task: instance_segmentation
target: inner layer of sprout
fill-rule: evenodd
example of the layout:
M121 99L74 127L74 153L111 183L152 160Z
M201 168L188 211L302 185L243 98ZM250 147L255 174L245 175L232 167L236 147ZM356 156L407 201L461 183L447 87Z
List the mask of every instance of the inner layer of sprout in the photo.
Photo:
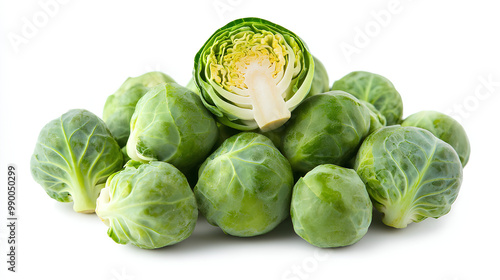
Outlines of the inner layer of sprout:
M211 52L207 59L210 67L210 83L223 99L239 108L248 110L251 112L238 111L238 117L244 120L255 120L262 131L271 130L280 126L290 118L290 111L286 104L286 99L292 90L292 81L299 74L301 69L300 60L296 59L296 51L286 41L282 35L264 31L257 33L246 30L231 36L227 40L220 42L217 47L212 48Z

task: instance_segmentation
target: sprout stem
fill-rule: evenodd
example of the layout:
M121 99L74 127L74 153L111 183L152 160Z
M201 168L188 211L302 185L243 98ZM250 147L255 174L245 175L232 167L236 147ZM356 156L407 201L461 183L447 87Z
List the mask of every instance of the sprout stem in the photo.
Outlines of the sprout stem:
M262 131L267 131L272 130L281 126L289 119L291 115L282 96L282 92L279 92L275 81L272 76L272 68L268 59L260 62L254 62L247 66L245 73L245 83L248 87L247 91L252 101L252 106L255 120Z
M89 196L89 189L85 186L78 185L73 188L72 197L72 198L74 202L73 208L75 212L90 214L95 212L96 201L90 198L94 197L91 193Z
M407 212L407 208L400 206L394 205L389 208L386 208L384 211L383 223L389 226L396 228L406 228L408 224L412 222L410 217Z

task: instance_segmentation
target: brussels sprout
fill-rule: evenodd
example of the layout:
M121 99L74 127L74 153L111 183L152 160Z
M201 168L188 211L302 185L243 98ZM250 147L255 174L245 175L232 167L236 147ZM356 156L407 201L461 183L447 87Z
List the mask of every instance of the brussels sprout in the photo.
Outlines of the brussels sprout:
M236 236L247 237L266 233L274 228L289 215L289 210L293 181L293 175L289 164L285 157L278 151L267 137L253 132L245 132L233 136L225 141L202 165L199 171L199 179L194 191L200 211L212 225L219 226L225 233Z
M355 169L365 184L376 209L384 214L383 222L391 227L402 228L413 222L419 222L429 217L438 218L448 213L458 194L462 179L462 165L456 152L450 145L439 139L426 130L413 127L390 126L381 129L370 135L363 143L359 150L355 164Z
M45 125L39 135L34 152L31 159L31 172L33 177L45 190L50 197L61 202L74 202L73 208L75 212L88 213L93 213L96 205L96 200L107 177L113 173L121 169L123 162L123 157L119 146L109 131L104 122L91 112L79 109L73 109Z
M290 31L280 26L265 20L257 18L244 18L233 21L216 31L203 46L195 57L194 73L195 81L201 91L201 97L206 107L224 124L240 130L252 130L259 128L263 131L272 130L282 125L290 118L291 112L305 98L309 91L312 83L314 72L314 64L312 56L303 41Z
M322 63L315 57L313 55L314 65L314 75L310 91L309 92L308 96L312 96L317 94L320 93L328 92L330 87L328 75L326 69Z
M435 136L449 144L455 149L464 168L469 159L471 149L468 137L463 127L455 120L451 117L445 114L433 111L421 111L410 116L403 121L401 125L404 126L410 126L422 128L427 130L434 134Z
M116 242L120 244L130 243L143 249L153 249L175 244L189 237L193 231L197 220L198 212L194 195L184 175L172 165L164 162L152 162L144 164L136 161L131 161L126 164L125 169L109 177L97 201L96 213L109 228L107 234Z
M372 220L372 205L364 184L354 170L344 168L329 164L325 164L316 167L297 182L293 189L291 208L291 215L294 229L297 234L311 244L318 247L337 247L351 245L358 241L365 235Z
M212 116L206 109L196 94L183 87L173 83L167 83L155 87L139 100L131 120L131 133L127 145L127 153L131 159L144 162L155 160L169 162L184 172L202 162L210 151L217 138L217 128L216 123Z
M345 91L353 95L359 99L364 100L370 103L384 115L388 125L398 124L402 118L403 110L403 103L400 95L393 85L389 80L382 76L368 72L356 71L348 74L334 83L331 89Z
M297 108L287 126L283 138L283 152L290 162L293 170L299 173L306 173L321 164L333 164L345 166L355 154L362 141L369 134L371 121L369 109L353 96L341 91L334 91L315 95L307 99Z
M170 82L175 82L172 78L167 75L160 72L150 72L140 76L127 79L116 92L108 97L105 104L103 112L103 119L120 146L121 147L125 146L130 133L130 120L134 112L136 104L141 97L145 95L150 88L159 84Z

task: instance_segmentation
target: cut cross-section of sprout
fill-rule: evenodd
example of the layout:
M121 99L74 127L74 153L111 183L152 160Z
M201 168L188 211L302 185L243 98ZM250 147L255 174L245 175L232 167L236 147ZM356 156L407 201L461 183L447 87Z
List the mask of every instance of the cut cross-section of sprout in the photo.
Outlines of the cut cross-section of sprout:
M311 86L314 72L314 62L304 43L296 35L282 27L267 21L256 18L246 18L234 21L215 32L198 53L195 59L195 81L201 90L201 97L206 107L217 116L222 123L241 130L250 130L258 128L264 131L272 130L281 126L290 118L290 113L306 96Z

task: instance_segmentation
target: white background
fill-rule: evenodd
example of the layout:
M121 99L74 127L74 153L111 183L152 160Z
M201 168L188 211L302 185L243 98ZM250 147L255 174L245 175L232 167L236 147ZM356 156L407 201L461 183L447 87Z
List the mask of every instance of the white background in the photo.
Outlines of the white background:
M258 1L226 0L174 1L60 1L46 9L43 4L51 0L0 1L0 218L0 279L21 279L187 279L431 279L440 280L499 279L499 223L500 187L499 183L500 59L500 22L498 1L390 1ZM181 84L186 84L191 76L194 56L206 39L217 29L233 19L249 16L262 17L286 27L302 37L312 51L326 66L331 82L354 70L364 70L382 74L391 80L402 95L406 116L420 110L436 110L448 113L459 119L466 129L472 144L472 155L464 173L464 182L458 198L449 214L437 220L426 220L402 230L391 229L381 224L380 217L376 216L366 236L352 247L319 250L295 235L289 219L268 235L252 238L230 238L201 218L193 235L178 245L151 251L116 244L106 235L106 227L96 216L74 213L71 204L63 204L49 198L30 176L29 161L39 132L44 124L73 108L85 108L101 116L105 99L116 90L128 76L136 76L157 69L169 74ZM6 171L10 162L18 166L18 273L6 272ZM349 45L354 54L345 53Z

